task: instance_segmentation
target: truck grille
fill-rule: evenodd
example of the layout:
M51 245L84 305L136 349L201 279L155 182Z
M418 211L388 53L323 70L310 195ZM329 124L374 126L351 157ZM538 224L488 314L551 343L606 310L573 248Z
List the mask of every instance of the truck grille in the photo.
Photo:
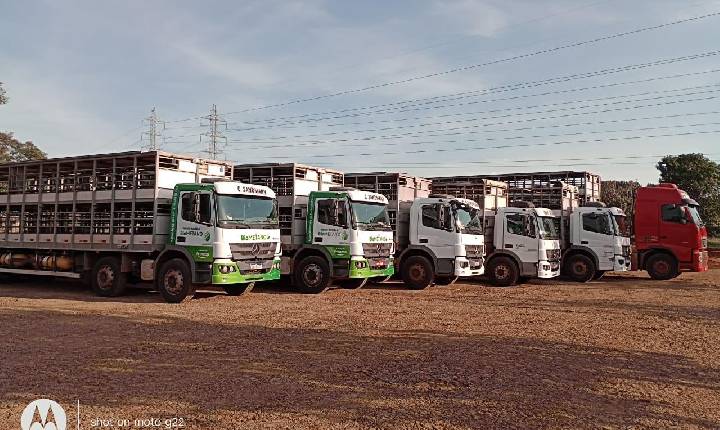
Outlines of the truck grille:
M389 257L391 252L392 247L392 243L363 243L363 253L366 258Z
M559 261L561 257L561 250L559 249L549 249L551 250L546 250L546 254L548 261Z
M484 250L484 245L480 244L478 245L465 245L466 258L470 259L480 258L483 256Z
M230 244L231 251L233 260L239 261L244 260L271 260L274 258L277 245L277 242L248 242L246 243L236 243Z

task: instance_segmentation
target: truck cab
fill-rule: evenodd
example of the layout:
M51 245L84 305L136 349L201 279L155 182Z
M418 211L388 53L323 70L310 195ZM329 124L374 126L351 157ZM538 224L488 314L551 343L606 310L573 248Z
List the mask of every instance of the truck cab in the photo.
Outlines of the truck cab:
M232 295L242 294L252 288L254 282L280 279L280 235L275 193L267 187L226 180L219 180L209 183L178 183L173 190L168 246L159 257L155 279L161 292L172 300L192 294L194 284L206 284L219 285Z
M584 282L599 278L607 271L628 271L630 267L630 238L625 235L626 216L622 209L614 207L606 207L602 202L590 202L580 207L574 208L567 218L567 222L563 227L563 274L575 281Z
M637 257L636 263L638 268L647 271L651 278L661 280L672 279L684 271L700 272L708 270L707 230L698 212L699 206L686 192L678 188L676 184L662 183L658 185L638 188L635 199L635 209L633 226Z
M504 286L516 284L521 278L551 278L559 276L561 255L560 242L560 234L558 217L549 209L543 208L536 208L529 203L519 207L501 207L487 215L494 218L493 241L493 250L488 254L486 272L494 284Z
M423 289L435 283L445 285L452 283L459 277L476 276L483 274L484 241L482 212L478 204L472 200L431 194L429 197L415 199L410 206L408 238L399 238L401 250L399 257L399 269L405 284L414 289Z
M394 273L393 262L394 245L393 240L393 232L387 212L388 199L381 194L344 187L330 187L329 191L313 191L309 193L306 222L305 249L299 251L293 263L294 281L303 287L303 291L314 292L326 289L333 280L348 288L360 288L370 278L386 278ZM314 249L321 253L307 252Z

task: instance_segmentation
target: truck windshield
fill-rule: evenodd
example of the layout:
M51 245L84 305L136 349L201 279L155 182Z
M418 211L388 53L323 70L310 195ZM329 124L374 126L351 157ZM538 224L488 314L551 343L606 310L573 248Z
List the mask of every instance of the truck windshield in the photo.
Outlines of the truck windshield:
M461 233L470 234L483 234L482 220L481 218L479 209L463 204L453 204L453 210Z
M391 231L391 227L387 210L387 206L383 204L353 201L351 204L353 227L362 230L374 230Z
M558 220L559 218L555 217L543 216L537 216L538 226L539 238L545 240L560 240L560 228Z
M697 225L703 227L704 223L699 214L698 207L699 206L689 205L688 209L692 217L692 221Z
M278 223L277 206L275 200L271 198L245 195L217 195L217 218L219 227L250 228L263 228L272 229L278 227Z

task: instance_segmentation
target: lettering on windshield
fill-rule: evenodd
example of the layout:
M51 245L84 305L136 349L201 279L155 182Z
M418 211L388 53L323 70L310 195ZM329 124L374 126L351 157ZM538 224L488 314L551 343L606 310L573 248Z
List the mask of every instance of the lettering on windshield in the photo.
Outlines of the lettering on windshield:
M368 194L370 193L364 195L366 200L382 202L383 202L384 204L385 200L384 196L376 194Z
M239 192L252 194L267 195L267 189L255 186L249 185L242 185L237 187Z

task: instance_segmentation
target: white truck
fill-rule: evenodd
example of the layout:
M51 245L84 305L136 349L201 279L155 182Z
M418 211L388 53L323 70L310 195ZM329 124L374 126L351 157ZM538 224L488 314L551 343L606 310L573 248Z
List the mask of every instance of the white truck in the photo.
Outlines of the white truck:
M630 239L625 233L626 215L620 208L608 207L600 201L589 201L581 196L577 186L560 181L545 181L541 183L536 182L522 188L510 188L510 201L520 199L549 207L559 218L560 222L562 257L561 274L574 281L585 282L602 277L606 271L630 271Z
M359 189L381 193L389 199L389 213L396 240L395 265L405 284L412 289L424 289L434 284L449 285L459 277L478 276L483 273L483 255L484 245L482 213L478 204L471 200L430 194L430 180L402 173L386 172L350 173L345 175L345 184Z
M513 285L528 278L553 278L560 274L560 235L558 218L548 209L535 207L531 204L519 204L515 207L507 207L507 183L485 179L481 177L464 176L432 178L432 192L461 196L476 201L483 210L485 247L485 273L493 284L501 286Z
M168 302L178 302L191 298L197 286L220 286L233 295L248 291L256 281L279 280L279 229L274 194L271 189L232 181L232 164L222 161L207 160L159 151L91 155L0 164L0 273L86 279L99 296L119 296L131 282L154 281L156 288Z
M562 239L561 243L563 248L562 269L562 274L577 282L587 282L593 279L599 279L608 271L622 272L630 270L631 260L630 251L631 247L630 238L624 235L624 229L626 214L619 208L606 206L600 202L589 202L580 207L572 209L569 214L563 210L553 211L562 216Z
M381 194L344 187L342 172L294 163L270 163L263 164L235 165L234 170L235 177L244 182L267 186L275 191L278 199L282 248L281 272L300 292L317 293L324 291L335 283L345 288L361 288L370 278L385 279L394 273L394 252L393 233L388 214L388 199Z

